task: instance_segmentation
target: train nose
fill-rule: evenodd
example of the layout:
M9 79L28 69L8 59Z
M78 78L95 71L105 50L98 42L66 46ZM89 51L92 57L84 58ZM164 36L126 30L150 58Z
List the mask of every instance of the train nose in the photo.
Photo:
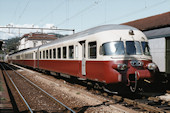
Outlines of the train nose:
M141 69L141 70L133 68L130 68L127 72L127 76L126 74L127 78L127 83L128 81L127 86L134 82L138 82L136 81L146 79L148 78L151 78L152 77L152 73L149 73L151 72L147 69Z
M144 66L144 62L139 60L131 60L128 65L127 76L126 74L128 84L127 82L127 86L128 85L133 82L136 82L140 79L150 78L152 76L149 70L145 67L146 63L145 64Z

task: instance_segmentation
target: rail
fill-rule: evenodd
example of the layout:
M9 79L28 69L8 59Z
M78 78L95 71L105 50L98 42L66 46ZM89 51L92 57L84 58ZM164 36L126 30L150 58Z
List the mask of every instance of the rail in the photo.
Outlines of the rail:
M27 108L28 112L33 113L33 112L26 100L24 98L19 90L9 75L2 64L0 63L1 66L5 72L10 81L17 92L24 103L24 104Z
M42 89L34 83L19 73L17 72L12 68L5 64L3 64L12 70L14 72L27 81L36 88L41 91L47 96L50 98L48 99L50 99L56 103L57 103L65 108L67 108L65 109L71 113L75 113L75 111L74 111L70 108L55 98L44 90ZM31 109L30 106L29 109ZM24 100L26 101L25 98ZM32 111L31 113L33 113ZM18 89L18 91L19 91L19 90ZM20 94L21 94L21 93L20 92Z

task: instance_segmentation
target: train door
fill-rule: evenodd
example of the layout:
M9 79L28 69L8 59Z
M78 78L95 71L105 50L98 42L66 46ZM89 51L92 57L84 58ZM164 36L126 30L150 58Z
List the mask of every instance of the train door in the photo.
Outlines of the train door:
M33 54L33 66L34 64L33 68L36 68L36 60L37 52L34 51Z
M170 74L170 37L167 37L166 40L166 73Z
M22 53L21 56L21 65L24 65L24 53Z
M40 58L39 46L37 51L36 58L36 68L39 68L39 56Z
M85 41L80 41L79 43L81 44L82 50L82 58L81 71L83 76L87 75L86 74L86 53L85 49L86 51Z

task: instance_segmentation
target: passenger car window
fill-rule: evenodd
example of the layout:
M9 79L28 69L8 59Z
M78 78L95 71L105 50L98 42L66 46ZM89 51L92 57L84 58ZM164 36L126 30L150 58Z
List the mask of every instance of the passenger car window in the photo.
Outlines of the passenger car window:
M48 50L46 50L46 59L48 59Z
M52 59L52 49L50 49L49 52L49 58Z
M60 60L61 56L61 48L58 48L57 51L58 55L57 53L58 56L57 56Z
M45 59L45 51L43 51L43 59Z
M88 47L88 56L90 59L94 59L97 58L97 43L95 42L89 42Z
M40 60L41 58L41 50L39 54L40 54Z
M54 47L53 52L53 57L55 60L56 56L56 49Z
M66 47L63 47L63 58L66 58L67 54L67 50Z
M38 55L36 51L35 55L36 53L36 60L38 57Z
M72 59L74 58L74 46L69 46L69 58Z

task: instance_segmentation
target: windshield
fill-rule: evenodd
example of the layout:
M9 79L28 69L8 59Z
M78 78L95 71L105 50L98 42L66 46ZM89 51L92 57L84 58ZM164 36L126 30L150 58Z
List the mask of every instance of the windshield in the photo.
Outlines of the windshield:
M146 55L150 55L150 49L148 43L148 42L131 41L130 41L127 41L125 42L126 46L126 54L129 55L142 55L142 54ZM102 47L102 54L105 55L124 55L125 53L124 42L122 41L117 41L113 42L108 42L103 44Z
M146 55L150 55L150 49L148 43L149 42L141 42L142 44L143 53Z
M141 55L142 54L141 45L140 47L140 42L138 41L126 41L126 51L127 55Z
M115 42L111 42L105 43L102 45L103 51L103 55L121 55L125 54L123 41L117 41Z

